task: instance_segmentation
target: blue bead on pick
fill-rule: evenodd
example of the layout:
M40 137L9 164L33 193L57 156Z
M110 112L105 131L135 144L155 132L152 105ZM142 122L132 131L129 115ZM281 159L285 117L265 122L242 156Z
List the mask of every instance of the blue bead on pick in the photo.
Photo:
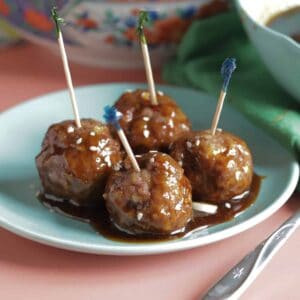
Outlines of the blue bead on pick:
M110 106L108 105L104 107L104 112L103 117L106 122L106 123L111 124L117 129L117 133L123 145L128 156L131 161L135 171L140 172L140 169L137 161L125 135L124 132L119 123L119 121L122 117L122 113L120 113L114 106Z
M222 88L224 92L227 92L227 90L232 74L236 68L236 59L234 58L226 58L222 65L221 69L221 73L223 80L223 86Z
M106 105L104 108L104 112L103 117L106 123L111 124L116 127L117 130L121 129L120 128L119 120L122 118L122 113L120 112L113 106Z

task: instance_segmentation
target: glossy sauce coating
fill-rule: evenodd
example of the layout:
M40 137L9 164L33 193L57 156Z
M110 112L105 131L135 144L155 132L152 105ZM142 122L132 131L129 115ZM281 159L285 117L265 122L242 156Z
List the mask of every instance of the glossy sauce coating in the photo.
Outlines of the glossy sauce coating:
M111 171L121 167L122 159L122 154L119 141L113 138L107 126L97 121L90 119L82 119L82 128L77 128L74 121L70 120L55 124L49 127L42 144L42 149L40 153L36 158L36 162L44 193L50 197L66 199L76 205L95 205L101 198L103 193L106 180Z
M296 33L298 34L295 34L291 36L296 42L300 43L300 33Z
M137 90L132 92L125 92L116 103L115 107L123 114L123 118L120 120L120 124L124 131L135 153L144 153L152 150L156 150L166 152L168 148L169 144L173 142L191 130L191 124L186 116L171 98L159 92L157 93L158 105L152 105L150 99L150 95L148 91L144 90Z
M104 197L107 209L114 224L123 231L133 234L173 234L184 229L187 224L192 217L192 200L191 187L189 181L184 175L184 171L171 157L166 154L157 152L150 152L137 157L141 171L137 172L128 164L129 168L112 173L108 180L105 191Z
M218 130L215 135L212 135L210 130L204 130L190 133L175 142L170 148L170 155L185 169L185 174L189 179L192 185L194 201L200 201L217 203L229 200L241 194L249 189L252 181L253 173L253 166L251 153L248 147L244 141L230 133Z
M53 209L57 212L66 216L88 223L99 233L106 238L120 242L144 243L149 242L162 241L179 238L188 235L194 230L221 223L231 220L238 214L242 212L254 203L259 192L262 178L254 174L251 186L249 191L243 194L240 198L232 199L223 203L218 204L218 213L213 215L208 215L194 211L192 218L183 231L173 235L142 234L134 235L121 231L113 224L105 207L103 200L97 208L82 207L71 205L69 201L56 201L53 199L49 199L42 195L40 197L41 202L47 207Z

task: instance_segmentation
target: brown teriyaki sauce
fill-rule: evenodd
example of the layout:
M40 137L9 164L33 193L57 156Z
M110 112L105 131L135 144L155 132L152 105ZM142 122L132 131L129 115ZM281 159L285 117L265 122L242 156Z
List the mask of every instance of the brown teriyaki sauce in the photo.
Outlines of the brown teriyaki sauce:
M165 236L161 235L149 235L145 234L141 235L131 235L121 231L111 222L107 211L105 208L104 199L98 207L85 207L72 205L69 201L58 199L56 199L52 196L40 194L39 199L45 206L57 212L69 217L88 223L99 233L106 238L117 241L130 242L148 242L170 240L182 237L195 229L225 222L231 220L238 214L243 211L254 203L258 194L263 177L254 174L250 190L240 196L220 204L218 204L218 211L215 215L210 215L194 211L193 219L191 220L183 231L177 234Z
M300 43L300 33L296 34L295 34L291 36L296 42Z

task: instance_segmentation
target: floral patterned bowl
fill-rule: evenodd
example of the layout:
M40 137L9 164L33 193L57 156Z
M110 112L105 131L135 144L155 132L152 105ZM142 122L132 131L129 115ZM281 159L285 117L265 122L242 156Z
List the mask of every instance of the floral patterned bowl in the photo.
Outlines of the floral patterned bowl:
M228 4L227 0L163 0L141 1L73 0L58 0L54 1L30 0L0 0L0 15L10 22L24 38L57 51L54 28L50 15L51 6L55 2L66 22L63 31L69 57L77 62L94 66L99 66L123 68L136 68L142 65L139 46L136 39L135 28L139 10L144 9L148 10L150 14L150 21L145 30L151 51L151 56L153 65L159 65L174 53L177 45L192 21L197 18L205 18L227 9Z

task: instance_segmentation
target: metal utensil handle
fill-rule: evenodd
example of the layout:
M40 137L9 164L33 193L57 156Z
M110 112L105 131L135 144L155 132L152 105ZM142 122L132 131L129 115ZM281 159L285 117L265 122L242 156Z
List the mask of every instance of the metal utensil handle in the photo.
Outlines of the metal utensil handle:
M202 299L205 300L213 300L238 299L242 294L246 290L275 254L287 240L300 224L300 209L296 213L283 224L270 236L260 244L250 253L245 257L233 268L219 281L212 287Z

